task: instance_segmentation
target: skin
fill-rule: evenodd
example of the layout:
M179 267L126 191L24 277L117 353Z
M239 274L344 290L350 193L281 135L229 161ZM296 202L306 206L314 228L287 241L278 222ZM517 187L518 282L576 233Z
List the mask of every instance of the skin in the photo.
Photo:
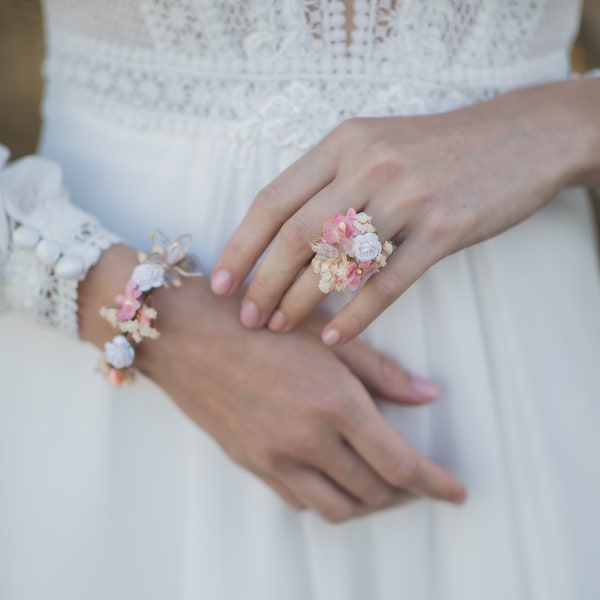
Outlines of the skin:
M234 461L252 472L293 508L309 508L334 524L405 502L420 495L461 504L465 498L465 488L453 476L413 450L383 418L368 390L391 402L418 405L432 400L440 390L433 383L413 377L394 362L358 341L334 351L324 346L317 335L328 317L314 313L308 317L304 325L288 336L264 330L254 332L243 327L237 318L241 293L224 299L213 295L205 278L186 279L181 289L155 289L152 298L159 315L156 323L161 335L158 340L146 340L136 348L136 367L158 384L189 418L211 435ZM97 314L101 306L113 306L115 296L122 291L137 260L135 251L124 246L115 246L107 250L79 287L80 336L101 348L115 333Z
M312 257L309 240L322 236L322 223L336 211L344 213L350 208L370 214L382 240L392 240L397 247L384 270L372 276L351 301L321 331L326 345L343 344L360 333L431 266L446 256L502 232L532 215L567 185L600 186L600 80L585 79L516 90L486 102L444 114L413 117L353 119L343 123L260 192L214 267L211 286L216 295L236 294L268 245L272 245L255 273L242 302L240 320L247 328L265 327L286 333L295 329L323 298L318 289L318 276L306 267Z

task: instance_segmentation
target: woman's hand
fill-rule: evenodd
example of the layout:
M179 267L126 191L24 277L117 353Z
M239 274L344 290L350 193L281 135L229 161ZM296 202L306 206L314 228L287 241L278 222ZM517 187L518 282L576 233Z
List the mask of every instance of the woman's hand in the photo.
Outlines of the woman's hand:
M330 345L346 342L356 336L434 263L454 252L504 231L532 214L566 185L577 183L600 183L600 81L582 80L522 89L471 107L440 115L396 118L356 119L344 122L313 149L262 190L224 250L213 271L212 288L218 294L236 293L267 246L273 242L247 289L241 309L241 322L252 329L268 324L272 330L288 332L298 325L324 297L318 289L318 276L305 267L311 258L310 240L321 236L323 223L335 210L344 213L351 207L371 215L382 240L391 240L398 246L381 272L373 275L353 299L323 330L323 341Z
M239 298L219 299L212 294L205 279L189 279L178 289L157 289L153 295L161 338L137 346L136 365L163 389L193 421L212 436L235 462L252 471L293 507L312 509L330 521L337 522L392 506L417 495L457 502L464 500L464 488L456 479L411 448L384 419L364 386L391 401L418 404L432 399L438 390L431 383L411 377L396 364L358 341L343 348L339 358L309 329L322 327L322 317L314 317L309 326L285 336L264 329L256 332L246 330L238 321ZM80 290L81 336L101 346L113 333L97 315L100 304L109 302L127 279L135 262L135 252L123 247L115 247L104 253L99 264L91 271Z

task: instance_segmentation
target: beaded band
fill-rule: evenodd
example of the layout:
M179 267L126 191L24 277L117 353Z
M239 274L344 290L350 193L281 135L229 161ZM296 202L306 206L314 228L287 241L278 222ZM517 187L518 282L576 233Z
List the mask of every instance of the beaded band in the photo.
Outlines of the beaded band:
M387 260L394 248L391 242L385 241L382 245L377 231L372 224L372 217L363 212L357 214L355 209L349 209L345 216L337 211L323 224L323 237L316 240L311 246L315 254L312 260L313 273L320 275L319 290L326 295L332 291L356 290L364 277L377 272L386 265Z
M100 315L110 323L119 333L110 341L105 343L105 351L101 367L110 382L117 387L130 383L135 379L136 372L132 367L135 357L135 345L140 343L144 338L157 339L160 334L153 325L158 314L151 304L151 295L154 289L172 286L178 287L182 285L181 277L202 276L196 258L188 253L192 237L186 235L177 237L172 243L158 230L150 235L153 242L152 253L138 253L139 264L134 268L123 294L119 294L115 300L119 308L100 308Z

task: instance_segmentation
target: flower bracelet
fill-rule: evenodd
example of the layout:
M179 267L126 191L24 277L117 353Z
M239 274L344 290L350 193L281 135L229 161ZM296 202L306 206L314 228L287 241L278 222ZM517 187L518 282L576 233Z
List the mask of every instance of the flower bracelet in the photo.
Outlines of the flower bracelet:
M115 300L118 308L100 308L100 315L110 323L119 332L112 340L106 343L101 368L111 383L117 387L133 382L136 374L132 366L135 358L135 346L145 338L157 339L160 335L154 324L158 312L151 306L151 295L154 289L172 286L178 287L182 285L181 277L193 277L202 276L196 257L188 253L191 242L190 235L178 236L172 243L158 230L150 235L153 242L153 248L150 254L138 252L139 264L134 268L123 294L119 294Z

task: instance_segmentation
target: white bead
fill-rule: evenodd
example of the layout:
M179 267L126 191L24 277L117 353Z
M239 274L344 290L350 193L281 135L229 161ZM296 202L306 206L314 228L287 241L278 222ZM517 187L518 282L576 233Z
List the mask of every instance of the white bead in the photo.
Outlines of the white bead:
M59 245L55 242L51 240L42 239L36 246L36 253L40 261L45 264L50 265L54 264L58 259L61 253Z
M65 279L78 279L84 274L84 268L81 260L75 257L63 256L58 261L55 266L55 274L59 277Z
M15 246L21 248L34 248L40 239L40 235L38 231L32 227L28 226L20 226L13 232L13 241Z

